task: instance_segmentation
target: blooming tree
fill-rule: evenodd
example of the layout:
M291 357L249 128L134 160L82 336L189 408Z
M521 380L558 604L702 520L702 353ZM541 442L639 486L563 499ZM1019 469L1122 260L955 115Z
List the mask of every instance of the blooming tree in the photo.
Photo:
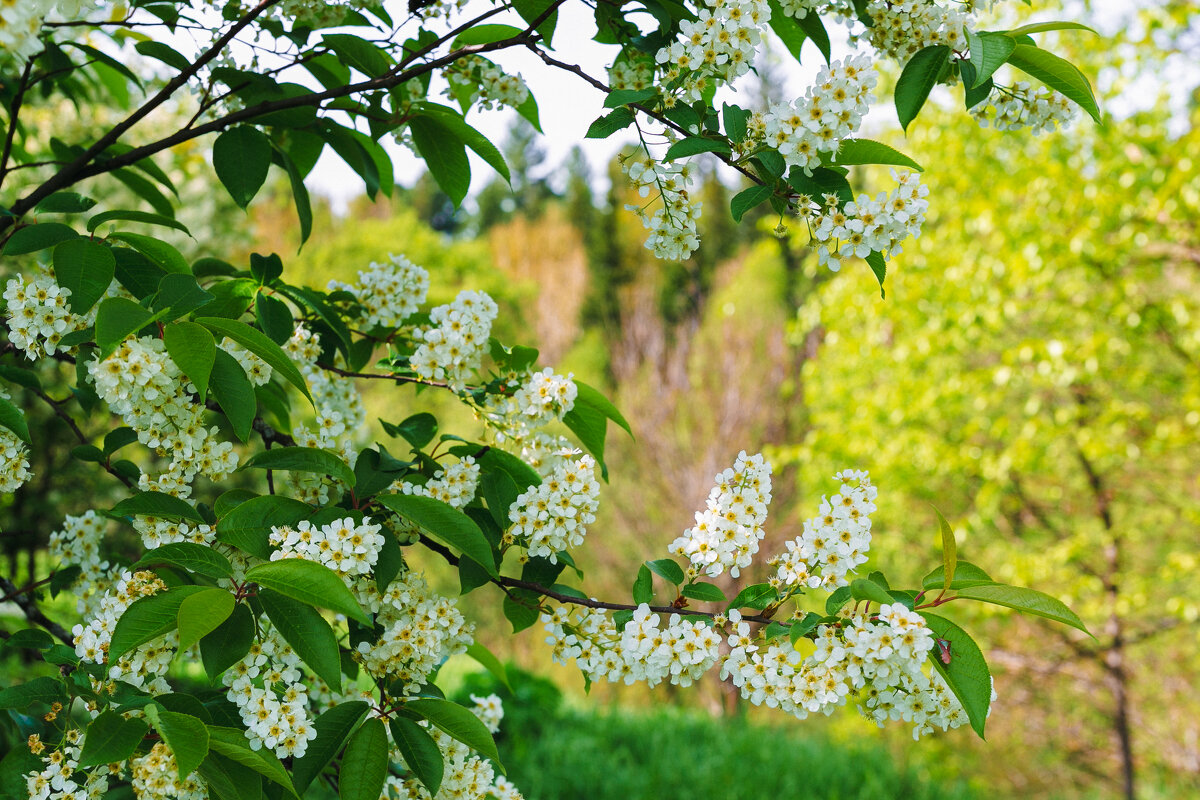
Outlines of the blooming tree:
M0 708L19 710L29 746L0 764L37 798L98 798L128 781L138 798L296 797L324 779L346 800L410 797L517 797L491 739L503 713L493 696L468 709L444 699L435 681L445 659L463 653L504 674L453 599L432 589L417 563L438 558L458 570L462 593L497 585L514 632L541 624L556 661L575 662L588 681L690 684L715 670L750 700L802 718L852 706L879 724L904 723L918 736L968 724L982 736L994 693L981 649L939 609L955 599L993 603L1083 628L1075 614L1044 593L994 582L982 568L957 559L953 531L942 521L943 562L916 587L892 587L882 572L859 573L868 557L878 490L864 471L844 470L799 535L767 560L771 577L730 597L707 579L748 569L758 557L772 495L771 465L744 452L720 475L693 525L637 571L630 598L598 600L579 588L576 556L596 518L608 425L631 426L598 390L538 363L538 350L492 338L497 303L473 290L429 309L430 273L402 256L363 266L356 281L315 289L288 283L280 256L253 254L247 266L228 263L216 241L193 263L180 254L173 184L153 157L196 139L211 143L212 169L237 206L248 206L275 165L289 177L303 240L314 222L303 179L327 146L361 174L370 195L393 188L387 137L414 151L456 204L470 187L469 149L505 177L503 157L464 115L508 105L538 126L539 108L520 75L506 74L488 55L517 49L604 92L607 111L587 129L590 138L634 130L642 147L623 167L648 204L636 208L657 257L682 260L699 246L689 158L711 153L751 181L731 202L735 220L760 203L806 225L823 265L860 257L880 279L906 239L919 235L929 199L912 158L858 134L876 87L876 59L900 65L894 109L907 128L936 85L962 86L970 113L999 128L1053 129L1077 107L1100 116L1086 77L1031 38L1072 22L983 31L975 4L871 0L658 0L593 6L597 41L612 48L607 75L592 75L553 47L560 0L490 4L413 0L406 11L360 0L137 1L27 0L0 3L0 96L8 115L0 166L0 252L8 269L0 408L4 491L30 480L28 407L46 406L78 436L74 458L110 475L122 500L68 513L50 539L54 586L77 597L79 620L70 630L39 608L35 586L0 585L33 625L7 639L60 670L0 690ZM750 71L765 35L777 36L796 56L809 40L826 62L803 97L756 112L714 96ZM65 120L28 121L38 106L64 100L122 108L118 122L78 141L62 138ZM477 428L446 434L407 386L450 393L475 414ZM357 386L370 380L393 383L401 411L381 424L387 442L372 442ZM894 185L874 196L853 193L849 166L891 165ZM146 207L109 209L88 195L103 177L119 179ZM142 136L147 118L186 99L193 114L167 135ZM180 692L180 660L198 664L219 692ZM829 25L846 25L853 52L834 60ZM130 527L143 547L122 553L113 532ZM1000 84L1001 66L1040 81Z

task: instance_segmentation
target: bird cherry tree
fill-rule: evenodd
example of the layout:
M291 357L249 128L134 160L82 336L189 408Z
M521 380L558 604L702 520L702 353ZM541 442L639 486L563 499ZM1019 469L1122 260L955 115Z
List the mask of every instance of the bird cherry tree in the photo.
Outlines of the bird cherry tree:
M688 193L695 156L711 153L747 180L727 214L768 203L782 224L805 224L823 266L861 258L883 282L887 264L921 228L930 201L913 159L858 132L875 95L878 61L898 66L894 110L906 128L939 84L985 124L1037 132L1066 122L1077 107L1100 119L1088 79L1034 39L1041 32L1084 27L1063 21L987 31L979 20L992 3L912 0L647 0L585 3L611 62L597 75L554 47L560 0L412 0L406 9L362 0L1 0L0 101L8 114L0 160L0 250L5 270L6 339L0 352L0 484L10 494L30 479L31 407L51 411L79 439L72 458L107 476L113 497L90 508L46 509L52 577L0 587L31 623L4 643L58 669L0 690L3 723L29 742L0 761L0 778L40 800L93 800L130 788L138 798L280 799L325 782L345 800L417 797L516 797L492 741L503 712L494 696L466 708L444 698L436 677L446 658L464 653L503 675L452 598L432 589L419 565L435 558L457 569L463 594L494 585L514 633L541 624L556 660L576 663L587 681L689 684L714 671L749 700L801 718L852 707L879 724L906 724L916 736L969 724L981 736L994 694L982 651L940 608L956 600L999 604L1083 629L1076 615L1047 594L994 582L981 567L957 559L954 534L942 521L943 561L917 587L892 586L881 570L865 573L878 491L865 471L843 470L787 548L765 560L770 578L728 597L709 579L746 570L758 559L772 493L770 464L744 452L720 475L693 525L637 571L630 598L591 598L576 560L597 511L609 423L628 432L631 426L598 390L540 363L538 350L491 337L498 306L487 294L465 290L450 303L429 307L430 272L401 255L360 267L355 281L315 289L289 282L282 256L258 254L234 264L220 241L201 241L202 258L183 257L177 189L159 161L176 148L198 142L235 204L248 207L275 165L290 181L302 241L314 224L304 179L327 147L359 173L370 195L393 189L388 139L415 152L455 204L468 194L471 151L504 177L509 172L498 150L467 118L506 105L539 126L539 108L520 75L508 74L491 59L517 50L604 93L605 112L585 131L592 139L632 131L640 149L623 161L655 256L678 261L696 250L700 204ZM823 62L804 96L757 111L714 97L751 71L766 36ZM430 391L449 393L474 413L475 427L448 433L421 404ZM379 434L367 422L358 386L386 381L396 396ZM890 165L893 183L875 196L854 193L850 166ZM112 122L84 134L65 110L84 103L117 110ZM77 617L54 619L39 604L47 584L76 598ZM830 27L845 26L850 51L836 55ZM152 121L179 107L187 111L166 133ZM137 200L107 204L113 178ZM210 690L179 679L202 670Z

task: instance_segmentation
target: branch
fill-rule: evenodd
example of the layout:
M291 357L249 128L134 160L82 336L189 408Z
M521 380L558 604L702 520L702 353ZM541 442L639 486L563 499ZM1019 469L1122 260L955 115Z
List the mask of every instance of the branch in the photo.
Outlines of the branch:
M18 124L18 117L25 93L29 85L29 81L36 58L32 56L27 62L24 70L19 81L18 87L9 109L8 129L3 146L3 151L0 155L0 186L2 186L9 171L8 164Z
M44 628L53 635L69 646L74 646L74 638L66 629L46 616L38 606L35 600L18 589L8 578L0 575L0 590L6 593L7 599L19 607L27 620Z
M63 402L56 401L39 388L29 387L29 390L45 402L53 411L72 431L80 443L86 445L91 443L90 439L80 428L71 416L62 408ZM106 458L102 465L104 469L119 480L128 488L134 488L134 484L126 477L113 469Z
M529 590L562 603L578 605L594 609L636 611L640 606L633 604L617 603L577 597L559 592L536 583L501 575L499 578L493 578L489 581L504 590L512 588ZM715 613L671 606L648 606L652 612L683 616L703 616L711 619L721 615ZM458 566L460 559L447 548L421 534L420 542L428 549L436 553L453 566ZM742 615L742 620L764 625L778 621L766 616L752 615Z

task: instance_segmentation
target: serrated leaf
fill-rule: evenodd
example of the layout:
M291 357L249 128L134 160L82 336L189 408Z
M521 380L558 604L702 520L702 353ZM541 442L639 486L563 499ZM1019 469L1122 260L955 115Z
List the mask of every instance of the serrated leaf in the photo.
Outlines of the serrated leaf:
M123 761L131 756L150 729L142 719L132 718L128 719L113 711L104 711L91 721L85 733L78 763L79 769Z
M128 336L135 333L154 320L156 316L135 302L123 297L111 297L104 300L99 306L96 317L96 343L100 349L100 358L105 359Z
M647 561L646 566L653 572L669 582L677 586L683 584L685 580L685 575L683 570L676 562L671 559L656 559L658 560Z
M1077 22L1051 21L1047 22L1035 23L1022 26L1006 32L1010 35L1015 36L1026 35L1034 33L1043 32L1065 30L1082 30L1096 35L1100 35L1097 31L1092 28Z
M163 338L168 355L195 387L201 403L205 402L208 392L209 382L215 362L217 346L213 336L205 327L193 322L182 321L173 323L164 327Z
M881 604L892 604L892 599L886 589L870 579L856 579L850 584L851 597L857 600L864 600Z
M304 662L336 692L340 691L341 681L341 663L337 638L329 624L314 608L268 589L259 592L258 598L271 622Z
M977 600L1014 609L1021 612L1041 617L1070 626L1091 635L1080 618L1059 600L1051 596L1032 589L995 583L996 584L982 584L962 588L957 591L957 597Z
M651 573L647 566L644 564L639 567L638 572L632 587L632 595L635 604L647 604L653 601L653 581Z
M143 567L152 568L156 565L162 564L176 566L194 573L214 578L222 578L231 576L233 572L230 562L224 555L208 546L192 542L173 542L153 549L144 554L131 568L135 570Z
M821 615L814 612L807 612L803 618L792 622L789 629L789 638L793 646L802 638L817 627L821 619Z
M704 602L714 602L723 603L727 601L726 595L720 588L713 584L702 582L697 582L683 586L680 593L685 597Z
M193 716L169 710L157 712L155 726L165 742L171 749L177 763L178 777L182 780L196 770L208 754L209 748L209 732L203 721Z
M727 141L697 136L692 136L680 140L672 144L668 149L663 158L665 162L702 153L716 153L728 155L733 151Z
M415 448L420 449L429 443L437 435L438 425L436 417L426 412L421 412L408 417L398 424L383 423L385 430L389 435L402 437Z
M377 501L437 539L458 549L466 556L479 564L493 577L497 576L495 559L491 547L479 526L469 517L451 506L436 499L414 495L388 494L377 497Z
M122 209L117 209L98 213L88 219L87 228L89 232L93 232L103 224L114 220L127 221L150 225L154 225L171 228L191 236L190 232L185 225L172 217L143 211Z
M413 775L422 783L431 796L436 796L444 776L444 761L440 750L426 729L414 721L403 717L394 717L389 722L392 738Z
M974 730L982 739L990 705L992 688L990 672L982 653L974 641L959 627L945 618L920 612L936 638L948 641L950 664L943 663L939 647L930 651L929 660L946 681L952 692L962 705Z
M199 317L195 321L214 332L228 337L266 362L282 377L294 386L312 403L312 399L303 377L299 370L278 344L261 332L239 321L215 317Z
M777 590L765 582L744 587L729 605L728 609L754 608L759 610L763 609L777 598Z
M246 581L256 583L293 599L309 605L326 608L368 625L370 621L340 576L324 565L298 558L287 558L256 566L246 572Z
M867 139L845 139L836 153L831 155L829 163L841 166L873 164L880 164L904 166L919 172L924 170L916 161L887 144Z
M1011 37L1001 34L977 33L968 29L967 33L970 52L970 63L974 69L974 77L966 88L973 89L985 83L1008 58L1016 47L1016 43Z
M482 133L467 123L463 117L452 109L433 103L423 102L418 105L419 113L432 118L449 130L460 140L495 170L507 183L511 183L511 173L500 150Z
M116 504L111 510L111 514L119 516L150 516L172 520L185 520L202 524L206 521L192 505L177 497L159 492L142 492Z
M82 315L91 309L107 290L115 275L116 260L110 248L84 238L78 238L62 242L53 249L53 261L56 280L60 286L71 291L68 303L73 313Z
M410 119L409 126L414 144L435 180L456 207L460 206L469 189L471 177L470 166L464 142L442 123L432 117L420 116Z
M943 515L935 508L935 512L938 518L943 559L943 582L942 591L948 590L953 582L955 570L957 565L957 550L955 534Z
M309 744L304 756L295 760L293 764L292 777L297 791L303 794L342 748L360 721L370 710L370 705L362 701L349 701L337 704L319 715L312 723L317 735Z
M27 445L32 445L32 441L28 427L27 421L22 411L5 398L0 397L0 425L13 433Z
M124 242L143 255L153 263L168 273L183 274L190 274L189 265L180 252L173 246L163 241L153 237L126 232L118 232L112 234L107 238Z
M908 126L918 114L950 58L951 48L945 45L934 45L918 51L905 66L896 85L894 93L896 110L902 128L906 130Z
M585 134L585 138L591 138L602 139L607 138L632 124L634 120L634 114L628 107L622 106L605 115L598 118L592 122Z
M179 636L178 652L182 653L220 626L232 613L237 603L233 594L222 588L208 587L185 598L178 608L177 617Z
M733 197L730 205L732 217L735 222L740 222L746 213L772 196L773 192L772 187L764 185L755 185L740 192Z
M422 698L408 701L403 708L419 715L453 738L463 743L481 755L492 760L503 771L492 734L472 712L464 707L446 700Z
M235 358L219 347L214 352L213 366L209 378L209 386L214 398L224 413L238 439L244 442L248 440L257 411L257 401L253 386L250 382L244 369Z
M354 488L356 481L353 470L339 457L328 450L305 447L279 447L257 453L245 462L239 469L255 468L303 472L331 476Z
M175 587L134 601L119 618L113 631L108 652L108 663L115 664L122 656L136 648L176 629L178 624L178 610L185 599L198 592L204 591L206 587L192 585Z
M949 588L958 589L976 585L996 583L993 579L981 568L969 562L958 560L956 567L955 574ZM925 590L941 590L945 583L944 578L945 570L944 566L939 566L923 578L921 587Z
M1060 57L1036 47L1023 44L1017 44L1007 62L1077 103L1098 123L1102 121L1099 109L1089 81L1078 68Z
M797 20L800 27L811 41L815 44L828 64L831 59L831 42L827 31L819 15L814 11L810 11L805 17Z
M62 682L54 678L48 677L40 677L0 690L0 709L11 709L22 711L35 702L48 704L64 700L66 695L65 688Z
M272 528L294 525L312 515L312 507L296 499L273 495L264 495L245 500L234 507L218 520L216 537L218 541L227 543L265 560L270 558L271 548L269 537Z
M512 691L506 669L500 660L485 646L474 641L466 650L466 654L483 666L507 688Z
M200 640L201 659L205 670L211 680L215 680L221 673L239 661L247 654L255 639L255 628L253 615L248 606L239 603L228 618L219 626Z
M31 253L46 249L68 240L78 238L79 234L72 228L64 223L50 222L24 226L14 231L5 243L0 254L11 256Z
M338 788L340 800L379 800L387 776L389 760L388 734L383 722L377 717L371 717L364 722L351 737L347 744L342 758Z

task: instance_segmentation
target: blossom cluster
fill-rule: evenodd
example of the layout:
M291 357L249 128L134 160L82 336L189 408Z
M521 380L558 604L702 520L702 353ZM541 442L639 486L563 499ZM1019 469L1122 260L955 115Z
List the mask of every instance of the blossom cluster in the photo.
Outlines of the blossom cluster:
M76 564L81 570L76 582L77 609L85 619L93 617L92 604L101 596L106 585L110 563L102 558L100 550L109 522L91 509L82 514L66 516L61 528L51 533L48 544L48 556L62 564Z
M42 769L26 773L25 782L29 800L100 800L108 791L112 771L109 765L101 765L80 771L79 764L82 750L81 733L79 729L71 728L66 731L63 746L55 749L42 758L44 765ZM36 734L29 739L30 750L35 755L40 755L45 747ZM138 775L135 770L134 778L136 790ZM172 773L176 772L172 763Z
M322 352L320 337L303 325L298 325L292 336L283 346L284 351L297 365L309 388L316 414L312 426L298 424L293 427L292 434L298 445L332 450L351 466L356 463L357 453L353 445L353 435L365 422L365 412L359 392L353 380L322 368L317 364ZM332 491L341 491L337 479L312 473L290 472L287 478L289 487L298 498L316 505L326 505ZM334 360L341 364L339 353Z
M32 477L28 460L29 449L12 431L6 428L0 427L0 493L13 493Z
M141 800L156 800L160 798L164 800L208 800L209 794L208 787L194 774L181 778L178 773L178 766L173 752L166 743L159 741L145 755L131 760L130 777L135 796Z
M556 466L553 472L539 485L532 486L517 497L508 510L508 516L513 525L505 535L506 541L516 543L526 548L530 557L546 557L553 563L557 563L557 552L582 545L586 532L586 527L595 521L595 513L598 507L599 484L595 476L596 461L591 455L582 455L577 461L566 460Z
M928 206L928 187L923 185L915 172L899 173L891 171L898 185L889 193L880 192L874 199L865 194L839 208L837 196L827 195L822 206L803 196L798 199L799 214L808 219L811 237L817 244L818 262L834 271L839 271L842 259L856 256L864 259L873 252L897 254L901 251L901 242L909 237L919 238Z
M73 348L60 346L61 341L67 334L86 329L94 321L95 311L83 316L73 313L69 305L70 290L59 286L52 273L40 271L30 275L21 275L8 279L3 297L7 307L7 322L9 330L9 341L31 360L61 352L69 352Z
M711 577L727 572L736 578L740 570L749 566L764 535L763 526L767 517L767 508L772 498L771 467L760 454L750 457L742 450L732 466L715 477L715 485L708 496L705 509L695 514L695 524L669 545L669 552L687 558L695 570Z
M450 85L447 94L453 97L460 91L469 91L469 103L483 110L489 110L504 105L516 108L529 99L529 91L521 75L507 75L495 64L479 56L467 56L451 64L443 73Z
M272 750L279 757L303 757L309 742L318 735L309 718L307 692L301 670L301 658L273 627L264 626L258 639L244 657L223 673L222 680L228 689L227 696L238 708L251 748Z
M753 130L762 130L765 143L778 151L788 165L800 167L808 174L821 162L820 153L835 153L843 140L855 134L868 110L877 77L869 56L862 54L834 62L822 69L804 96L790 103L775 103L762 116L761 124L756 119Z
M1032 88L1028 82L1019 82L1009 88L994 88L989 98L973 107L970 112L983 128L991 124L997 131L1010 131L1028 128L1035 135L1045 131L1052 131L1061 126L1065 127L1075 116L1076 108L1064 95L1045 87Z
M385 542L384 538L380 533L381 525L371 523L368 517L357 523L353 518L345 517L317 527L307 520L299 522L295 527L273 527L269 536L270 544L276 548L271 555L271 559L300 558L322 564L347 579L368 575L378 560L379 553Z
M608 69L608 82L611 91L624 90L639 91L652 88L654 79L654 65L647 59L631 56L620 59Z
M475 404L476 413L487 426L487 437L490 443L517 454L544 477L550 475L566 456L575 453L574 446L564 437L541 429L553 421L561 421L573 408L579 391L572 374L559 375L548 367L541 370L511 370L501 377L503 391L489 394L482 403Z
M371 674L377 677L387 676L402 683L406 693L415 693L428 682L433 671L449 657L463 653L472 642L473 627L464 618L453 600L434 592L428 585L421 573L410 569L397 576L381 593L372 581L361 581L356 588L364 607L375 614L375 624L383 631L377 641L359 643L356 656Z
M492 324L498 313L498 306L485 292L465 291L459 294L452 303L434 308L430 316L434 327L420 329L414 333L414 338L422 342L410 358L410 364L419 377L429 380L445 381L457 391L464 390L467 378L481 365L483 351L490 335Z
M824 589L829 591L848 584L847 575L866 561L871 539L871 515L876 509L875 501L878 491L865 471L847 470L835 476L843 484L833 498L822 498L818 516L805 520L802 535L786 543L786 551L768 562L776 568L774 582L789 589Z
M328 286L330 291L345 291L354 296L361 308L359 318L366 329L376 327L395 328L410 316L416 313L420 305L425 302L429 286L429 272L404 256L390 255L388 264L371 263L367 270L359 270L357 284L349 284L331 280Z
M108 664L110 678L127 682L137 687L156 693L171 692L164 676L174 657L179 638L177 630L173 630L122 655L116 663L110 663L108 657L109 645L118 620L136 600L165 591L167 586L154 573L146 571L132 572L123 569L116 577L114 583L101 597L94 615L88 618L87 625L78 624L72 629L76 654L81 660L96 664Z
M688 103L701 100L706 90L719 84L732 82L749 71L753 57L771 16L770 5L764 0L704 0L695 20L685 20L680 23L681 39L664 46L655 53L655 61L663 69L662 84L667 85L679 80L683 99Z
M186 497L191 493L190 483L198 473L218 481L233 472L239 461L231 443L218 441L216 427L206 428L201 420L206 408L194 399L195 387L169 357L160 338L130 336L107 359L88 362L87 368L100 398L137 433L139 441L170 460L166 473L155 478L143 473L139 487ZM263 362L257 371L260 377L269 367Z
M865 13L873 23L863 34L876 51L903 63L924 48L936 45L947 45L954 49L960 49L964 39L964 32L972 18L965 10L951 5L944 6L930 0L870 0L866 4Z
M457 463L447 466L435 473L434 477L423 484L417 484L404 481L395 481L390 490L411 495L430 497L445 503L455 508L463 508L474 498L479 481L480 469L474 458L468 455Z
M702 203L691 200L688 189L696 171L685 161L666 163L655 160L644 152L622 161L622 168L641 197L647 197L653 189L662 203L651 215L646 206L629 205L625 207L639 215L645 228L650 231L644 246L660 259L678 261L688 258L700 245L697 222L701 215Z
M0 3L0 56L10 56L17 61L18 66L22 65L31 57L41 52L45 46L39 37L44 20L58 4L55 0L16 0ZM78 3L69 1L68 5L78 5Z
M570 373L564 376L555 374L552 368L547 367L541 371L531 373L527 382L520 387L513 396L518 408L518 413L529 420L530 424L536 426L544 424L552 420L562 420L563 416L573 408L578 391Z

